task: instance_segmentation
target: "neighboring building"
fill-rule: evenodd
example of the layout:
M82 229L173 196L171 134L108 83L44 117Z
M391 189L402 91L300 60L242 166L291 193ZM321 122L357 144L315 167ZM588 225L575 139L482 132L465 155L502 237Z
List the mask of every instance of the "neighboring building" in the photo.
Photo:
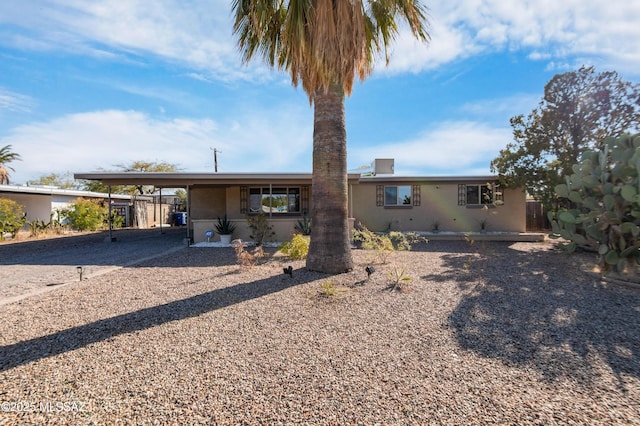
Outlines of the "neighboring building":
M481 223L486 223L487 232L511 234L510 239L531 239L523 235L526 231L526 208L524 191L514 189L503 191L496 188L496 176L470 177L424 177L364 176L354 173L348 175L349 190L348 213L352 226L358 221L374 232L390 230L432 232L437 221L440 237L453 233L461 234L481 231ZM153 185L157 188L185 188L187 192L187 233L194 242L206 241L205 231L214 230L217 218L225 215L238 226L233 237L250 241L250 231L245 217L261 211L268 215L275 234L273 240L282 241L290 239L299 220L310 212L312 201L312 175L308 173L234 173L228 174L206 173L122 173L98 172L74 174L76 179L98 180L107 185Z
M108 202L110 198L112 209L125 218L125 226L137 226L141 222L145 222L139 227L145 227L160 223L159 219L154 221L155 213L152 197L142 196L135 197L121 194L109 194L76 190L62 189L55 187L41 186L0 185L0 198L10 199L23 206L27 216L27 221L41 220L48 222L53 214L56 219L56 212L69 207L73 201L79 198L98 200ZM162 223L167 223L166 218ZM136 207L139 212L136 214Z

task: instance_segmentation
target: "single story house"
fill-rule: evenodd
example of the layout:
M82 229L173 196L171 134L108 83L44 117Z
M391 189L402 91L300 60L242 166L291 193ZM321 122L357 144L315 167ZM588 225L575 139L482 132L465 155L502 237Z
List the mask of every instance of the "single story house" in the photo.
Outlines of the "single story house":
M484 227L489 233L511 235L512 239L526 240L526 213L525 192L519 189L499 190L495 176L453 177L403 177L384 175L363 176L358 173L349 173L348 178L348 213L352 225L358 222L373 231L413 231L434 233L428 238L477 233ZM312 173L187 173L94 172L74 174L76 179L98 180L107 185L153 185L159 188L185 188L187 193L187 237L195 243L207 241L206 231L215 231L216 219L225 215L238 227L232 237L250 241L250 230L245 217L262 212L267 215L274 232L273 241L285 241L290 239L299 220L309 213L312 206ZM213 242L220 239L214 232Z

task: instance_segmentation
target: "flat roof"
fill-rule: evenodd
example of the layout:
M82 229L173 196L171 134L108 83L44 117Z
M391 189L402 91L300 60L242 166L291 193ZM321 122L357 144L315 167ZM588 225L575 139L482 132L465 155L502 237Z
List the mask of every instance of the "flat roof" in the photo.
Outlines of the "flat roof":
M292 184L299 183L310 184L312 179L312 173L212 173L190 172L91 172L87 173L74 173L74 179L98 180L107 185L153 185L159 188L176 188L197 185L223 185L254 184L258 182L282 183ZM351 183L357 182L361 176L357 173L349 173L348 178Z
M310 184L312 179L312 173L215 173L193 172L84 172L74 174L75 179L97 180L107 185L153 185L159 188L177 188L198 185L236 185L241 184L248 185L262 182L269 183L298 184ZM400 182L486 182L497 180L497 176L394 176L390 175L362 176L358 173L348 173L349 183Z
M71 189L63 189L55 187L41 186L4 185L0 185L0 193L15 193L26 194L49 195L53 195L79 197L108 198L109 194L105 193L86 191ZM117 194L111 193L111 199L123 199L130 200L134 196L126 194ZM152 200L151 196L142 196L136 195L136 198Z
M362 176L359 181L361 183L379 183L380 181L387 182L409 182L413 183L430 182L483 182L483 183L495 181L498 177L496 176L404 176L382 175L377 175L375 176Z

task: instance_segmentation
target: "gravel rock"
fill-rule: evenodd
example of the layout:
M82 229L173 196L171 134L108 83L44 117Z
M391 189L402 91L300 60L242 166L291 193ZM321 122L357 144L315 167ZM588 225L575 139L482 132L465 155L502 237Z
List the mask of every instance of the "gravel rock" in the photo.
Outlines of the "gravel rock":
M640 290L604 283L586 269L591 255L567 256L548 243L474 243L437 241L415 247L415 251L394 253L385 264L374 264L375 271L368 280L365 267L377 259L374 253L354 249L355 270L335 277L305 270L303 261L291 261L267 248L268 258L252 268L238 266L232 248L180 248L167 255L148 259L0 307L0 424L382 424L521 424L640 424ZM412 278L399 289L391 289L398 274ZM283 267L293 266L293 277L283 274Z

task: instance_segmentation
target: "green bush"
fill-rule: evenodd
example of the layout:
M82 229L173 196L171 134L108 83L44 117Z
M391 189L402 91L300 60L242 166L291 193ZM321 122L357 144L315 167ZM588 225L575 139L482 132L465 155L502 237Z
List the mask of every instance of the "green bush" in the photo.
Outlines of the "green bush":
M68 223L71 228L83 231L88 230L92 231L105 228L108 224L108 207L98 200L91 200L79 198L74 201L70 207L61 211L61 216L66 223Z
M12 200L0 198L0 239L2 241L4 233L9 233L13 239L26 221L26 213L23 211L24 207Z
M551 237L562 238L571 241L566 247L571 253L578 246L592 247L599 254L599 265L603 271L615 269L619 272L636 273L640 266L640 157L640 134L632 136L628 135L617 138L607 138L599 151L588 151L583 154L580 163L574 165L572 169L574 173L566 178L566 183L555 186L555 192L560 198L569 200L571 208L549 215L553 229Z
M392 231L388 233L376 233L369 230L360 223L353 233L353 240L360 248L377 252L377 254L381 263L386 263L390 254L395 251L407 251L411 250L413 244L420 242L425 242L428 240L415 233L404 233L396 231Z
M295 260L302 260L306 259L308 253L309 247L309 242L307 238L300 234L295 234L290 242L286 242L281 245L279 249L283 254Z

